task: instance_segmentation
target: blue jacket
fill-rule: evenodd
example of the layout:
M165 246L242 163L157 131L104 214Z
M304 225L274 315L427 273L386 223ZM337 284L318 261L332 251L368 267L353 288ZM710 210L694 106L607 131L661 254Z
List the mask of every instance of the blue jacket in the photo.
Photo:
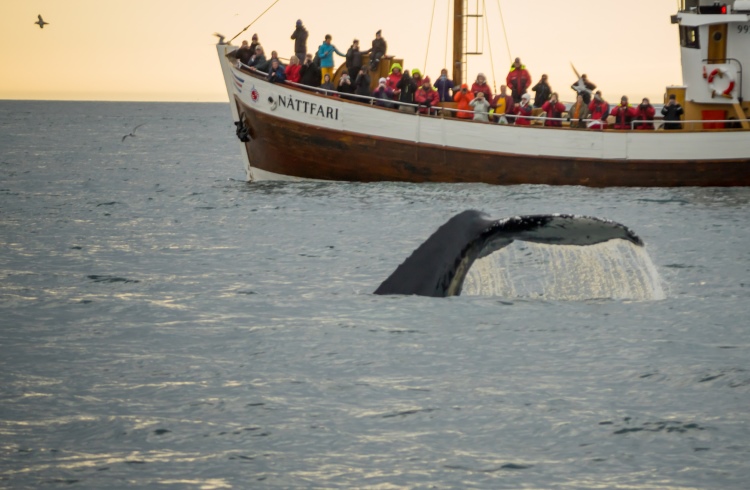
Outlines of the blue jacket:
M453 98L451 94L451 90L453 89L454 85L453 81L447 78L444 79L441 77L435 81L434 86L437 89L441 102L453 102Z
M329 68L334 66L333 55L334 52L340 56L346 56L345 53L340 52L333 44L328 44L324 43L320 45L317 53L320 59L320 68Z

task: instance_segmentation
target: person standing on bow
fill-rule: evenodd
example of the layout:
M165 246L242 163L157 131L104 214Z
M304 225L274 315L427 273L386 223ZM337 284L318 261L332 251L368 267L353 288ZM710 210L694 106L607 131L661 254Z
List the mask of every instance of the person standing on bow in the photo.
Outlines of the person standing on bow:
M295 30L291 36L291 39L295 41L294 51L297 58L301 60L304 59L307 53L307 47L308 31L303 25L302 20L297 20Z
M433 86L436 88L439 98L439 102L452 102L453 100L454 86L455 88L454 82L448 77L448 73L447 69L442 69L440 77L436 80Z
M540 80L531 90L535 93L535 97L533 105L534 108L540 108L549 100L552 93L551 87L548 82L548 78L546 74L543 74Z
M375 39L372 42L371 48L362 54L370 54L370 61L369 65L370 71L376 71L379 65L381 58L385 57L387 53L387 42L382 37L382 31L378 30L375 35Z
M362 66L362 54L359 47L359 39L354 39L351 45L346 54L346 65L348 73L352 76L356 78Z
M332 80L333 76L333 69L334 65L333 54L335 53L345 58L345 53L340 52L335 46L331 44L332 37L329 33L325 37L323 44L319 46L317 54L320 60L321 77L324 78L327 73Z
M506 84L511 90L511 95L516 103L520 103L522 95L524 95L529 87L531 82L531 77L525 66L521 64L520 58L516 58L506 78Z
M551 95L549 100L542 105L542 109L546 116L544 125L548 127L562 127L562 122L560 119L565 111L565 105L558 101L558 93L554 92Z

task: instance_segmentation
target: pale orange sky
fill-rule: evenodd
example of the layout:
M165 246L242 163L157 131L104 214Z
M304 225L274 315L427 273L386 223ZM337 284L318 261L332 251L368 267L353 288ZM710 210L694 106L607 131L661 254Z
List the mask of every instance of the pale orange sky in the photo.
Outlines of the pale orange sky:
M231 39L275 0L0 0L0 99L227 101L227 96L218 63L213 32L219 32ZM485 56L469 58L468 76L472 80L480 70L499 88L507 73L510 62L498 10L501 5L512 57L520 56L536 83L543 72L548 74L552 86L564 100L573 100L569 86L575 81L570 62L603 90L606 100L615 101L625 93L634 101L646 96L659 103L666 85L681 85L678 33L668 18L677 11L677 0L485 0L490 38L483 43ZM426 72L434 78L445 64L448 0L380 0L357 2L350 0L281 0L233 44L258 33L267 53L275 48L283 58L291 55L294 43L289 39L297 19L302 19L310 32L308 51L315 50L327 32L333 35L333 43L344 53L355 36L368 48L376 30L382 29L392 55L405 58L405 68L424 68L433 6L435 13ZM50 24L41 29L34 24L39 13ZM489 60L491 45L495 77ZM345 60L336 56L337 65Z

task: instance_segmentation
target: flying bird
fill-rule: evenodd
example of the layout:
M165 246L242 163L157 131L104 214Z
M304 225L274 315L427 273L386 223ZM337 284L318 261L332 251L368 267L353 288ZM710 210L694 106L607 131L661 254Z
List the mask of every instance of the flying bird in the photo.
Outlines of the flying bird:
M38 15L38 21L33 24L39 24L40 29L43 29L45 24L46 25L50 23L44 21L41 15Z
M142 123L137 126L128 134L123 136L121 142L124 142L127 137L135 137L136 135L135 133L137 129L145 124L146 123Z
M224 41L225 37L225 36L219 33L214 33L213 35L219 38L219 40L217 44L222 45L226 43Z

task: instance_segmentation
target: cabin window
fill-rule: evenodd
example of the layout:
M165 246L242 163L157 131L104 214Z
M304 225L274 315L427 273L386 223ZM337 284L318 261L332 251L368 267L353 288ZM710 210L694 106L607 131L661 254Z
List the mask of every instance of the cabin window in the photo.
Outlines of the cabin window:
M681 46L687 48L700 49L699 32L697 27L687 26L680 26L680 38Z

